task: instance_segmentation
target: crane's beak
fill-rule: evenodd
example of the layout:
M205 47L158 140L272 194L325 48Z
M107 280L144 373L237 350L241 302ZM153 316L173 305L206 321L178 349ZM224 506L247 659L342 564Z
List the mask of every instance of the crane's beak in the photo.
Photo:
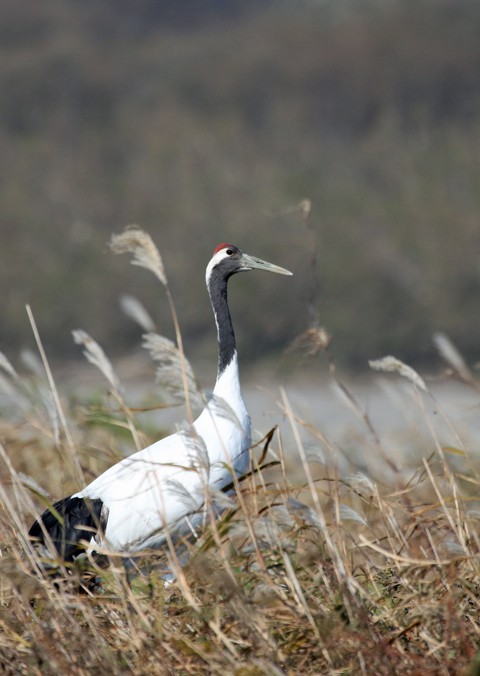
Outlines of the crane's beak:
M278 274L286 275L290 275L294 274L286 269L263 260L253 256L243 253L241 258L242 264L242 270L249 271L247 270L258 269Z

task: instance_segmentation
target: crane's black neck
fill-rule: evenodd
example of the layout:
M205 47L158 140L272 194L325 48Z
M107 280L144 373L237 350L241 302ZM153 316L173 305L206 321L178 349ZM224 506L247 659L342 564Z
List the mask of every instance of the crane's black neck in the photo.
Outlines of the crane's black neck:
M236 344L234 331L227 300L227 288L228 280L230 275L227 275L217 267L212 269L207 285L217 327L218 347L218 360L217 381L227 367L232 361L236 353Z

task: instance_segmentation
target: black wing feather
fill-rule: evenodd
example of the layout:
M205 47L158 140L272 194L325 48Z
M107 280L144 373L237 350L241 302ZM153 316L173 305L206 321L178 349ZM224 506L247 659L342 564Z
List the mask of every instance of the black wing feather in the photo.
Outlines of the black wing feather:
M83 547L79 544L80 540L89 540L94 533L86 528L95 531L105 527L101 520L103 503L101 499L94 499L74 497L67 497L56 502L51 506L55 512L50 509L45 510L38 521L34 522L29 531L29 536L45 544L45 536L41 524L47 532L60 557L65 561L72 561L74 557L84 551ZM63 523L58 519L56 513L61 516Z

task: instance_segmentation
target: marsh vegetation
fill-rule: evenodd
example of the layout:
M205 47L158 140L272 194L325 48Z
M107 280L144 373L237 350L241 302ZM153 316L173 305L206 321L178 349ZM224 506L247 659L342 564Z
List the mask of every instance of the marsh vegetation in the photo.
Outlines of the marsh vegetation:
M408 391L429 432L429 439L418 441L416 425L401 429L417 448L416 462L391 456L369 415L330 362L330 379L363 425L364 437L350 437L349 447L299 415L284 388L273 396L284 423L256 435L249 474L239 482L233 495L214 496L224 512L194 538L123 560L114 551L48 567L26 535L32 519L56 498L69 493L135 448L163 435L143 422L156 406L132 406L112 363L97 342L80 330L75 337L105 381L105 388L67 399L52 373L31 315L40 353L38 361L31 357L33 371L19 374L4 354L0 362L6 413L1 422L1 602L0 663L5 673L196 674L200 673L257 674L303 673L424 674L476 673L480 630L479 523L480 519L478 447L466 443L422 377L392 356L371 364L394 380L389 387ZM163 384L176 384L170 394L152 389L149 399L160 407L179 398L182 358L177 346L169 344L160 348ZM468 390L476 407L480 402L479 384L465 362L444 336L442 353L460 389ZM432 423L434 415L442 417L448 437ZM191 402L197 391L191 373ZM156 272L138 255L136 261Z

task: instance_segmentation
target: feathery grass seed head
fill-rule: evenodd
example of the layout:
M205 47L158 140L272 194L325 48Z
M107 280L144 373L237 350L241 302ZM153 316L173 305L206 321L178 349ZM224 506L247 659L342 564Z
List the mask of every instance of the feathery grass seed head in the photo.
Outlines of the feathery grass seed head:
M150 332L143 336L143 347L148 350L152 359L157 363L156 376L157 382L161 383L177 401L183 401L185 396L184 385L182 376L185 375L191 403L199 406L202 402L201 394L197 385L194 373L192 368L185 356L183 358L177 346L169 339L154 332Z
M84 349L83 353L89 362L96 366L105 377L116 392L121 392L121 385L115 373L112 365L101 346L82 329L72 330L73 337L76 344L82 345Z
M392 356L386 356L383 358L369 361L369 365L373 370L389 372L395 372L409 380L418 388L425 392L428 391L425 382L421 377L414 369L398 359Z
M153 332L155 329L155 323L142 303L135 297L129 294L125 294L120 297L119 302L121 309L127 317L136 323L146 332Z
M159 280L165 286L167 286L167 279L162 259L160 254L150 235L137 226L129 226L124 232L118 235L113 235L110 240L110 247L113 252L117 254L129 253L133 254L131 263L151 271Z

